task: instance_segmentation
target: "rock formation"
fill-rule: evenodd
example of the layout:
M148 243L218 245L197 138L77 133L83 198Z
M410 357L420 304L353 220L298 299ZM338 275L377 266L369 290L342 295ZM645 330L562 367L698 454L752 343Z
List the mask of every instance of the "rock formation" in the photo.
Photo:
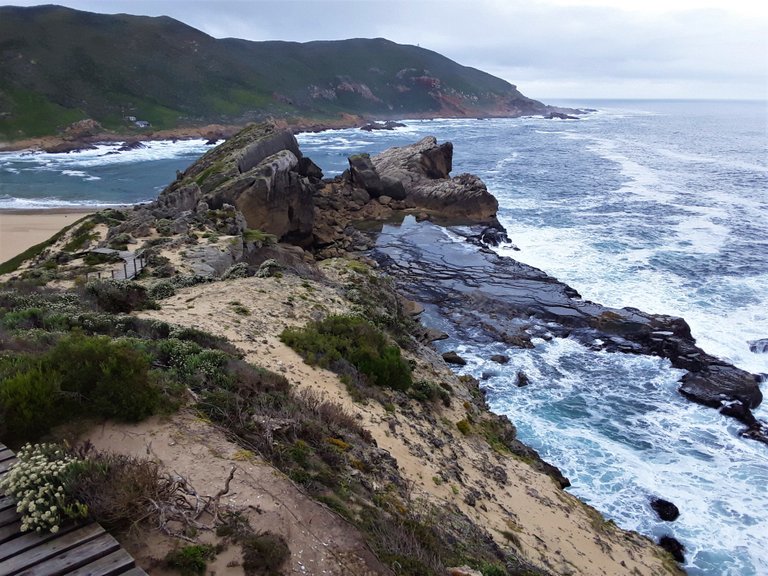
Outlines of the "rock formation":
M231 204L244 216L247 227L271 234L282 240L301 244L311 238L314 216L312 198L316 183L322 175L318 168L302 155L294 136L288 130L280 130L271 124L261 124L248 127L226 142L210 151L183 173L176 181L166 188L149 208L158 216L173 217L184 211L217 210Z
M399 280L400 286L406 296L417 301L435 304L454 325L460 338L498 341L522 347L532 347L531 337L567 337L576 339L592 349L624 353L653 355L669 359L673 366L687 371L681 382L680 393L692 401L718 409L722 413L736 418L748 427L741 433L746 437L768 443L768 430L750 411L763 401L757 377L708 354L698 347L685 320L665 315L649 314L633 308L612 309L581 298L577 291L540 270L482 248L470 256L462 245L441 242L441 230L433 224L424 222L386 230L380 235L373 255L383 268ZM476 232L458 229L453 230L471 237Z
M490 194L481 179L471 174L464 174L451 178L453 146L449 141L438 146L435 137L429 136L412 145L389 149L372 158L373 164L381 177L401 182L406 192L406 197L415 207L425 210L434 211L444 218L498 225L496 217L498 203L494 196Z

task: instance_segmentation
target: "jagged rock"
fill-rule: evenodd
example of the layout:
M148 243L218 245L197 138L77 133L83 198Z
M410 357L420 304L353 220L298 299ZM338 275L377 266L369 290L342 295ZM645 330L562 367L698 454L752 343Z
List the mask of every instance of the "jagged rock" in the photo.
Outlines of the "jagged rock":
M183 173L182 177L165 189L151 207L158 217L168 217L181 211L194 209L203 201L213 210L221 209L225 204L232 204L242 213L248 227L272 234L285 241L303 243L311 240L314 215L313 196L316 188L309 179L318 179L322 174L314 164L303 158L292 132L277 129L272 123L249 126L205 155Z
M768 338L761 339L755 340L749 342L749 348L751 352L756 353L768 353Z
M516 377L516 383L517 387L524 387L529 385L530 381L526 373L522 371L518 371Z
M422 330L415 334L416 338L423 343L427 343L442 340L449 338L449 335L444 332L435 329L429 328L423 328Z
M666 500L659 498L653 498L650 503L651 507L658 515L661 520L668 521L675 521L680 515L679 510L675 504Z
M683 544L673 537L666 535L659 538L659 545L666 550L671 553L675 560L680 563L684 563L685 559L684 554L685 548Z
M408 146L389 149L373 157L372 162L381 178L387 178L401 183L408 199L418 208L432 211L444 217L467 222L482 222L498 226L496 218L498 203L478 177L468 174L463 174L453 178L448 178L452 167L452 154L453 148L450 142L439 145L434 137L428 136L415 144ZM397 198L391 191L387 190L386 195Z
M351 156L348 159L350 170L350 178L353 185L363 189L373 198L377 198L384 193L384 189L381 179L372 162L369 154L364 153Z
M404 187L403 182L390 176L385 175L381 176L381 180L383 188L383 192L382 196L387 196L396 201L405 200L407 196L406 191Z
M505 364L509 362L510 358L508 356L501 354L495 354L490 357L491 362L492 361L501 364Z
M458 365L465 365L468 363L465 359L458 355L458 353L454 351L448 351L450 352L443 353L442 356L443 359L446 363Z
M185 254L182 259L189 267L195 276L210 277L220 276L242 257L242 241L238 244L230 244L226 247L211 245L203 245L193 246L187 249Z
M180 213L193 210L197 207L201 200L201 190L197 183L193 182L183 184L177 181L173 184L180 184L174 188L173 193L165 193L165 191L160 194L157 200L152 203L148 207L157 218L173 218Z
M750 410L756 407L762 402L762 395L755 376L732 366L721 364L712 364L696 372L690 372L683 377L680 392L688 398L696 402L712 407L719 408L725 403L736 400ZM670 358L674 365L676 359Z
M118 148L118 151L124 152L125 151L130 151L132 150L146 148L146 145L142 141L138 140L130 140L124 142L122 146Z

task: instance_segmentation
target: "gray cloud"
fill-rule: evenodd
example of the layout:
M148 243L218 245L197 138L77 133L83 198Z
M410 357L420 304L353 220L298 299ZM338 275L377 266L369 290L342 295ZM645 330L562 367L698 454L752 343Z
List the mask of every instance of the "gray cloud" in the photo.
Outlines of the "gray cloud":
M68 0L62 4L89 11L171 16L216 37L236 37L254 40L284 40L301 41L363 37L385 37L396 42L419 45L441 53L461 63L494 73L517 85L526 94L537 98L600 97L651 97L768 98L768 19L763 11L748 17L721 8L670 12L621 10L616 8L592 6L557 6L549 3L512 0L435 1L431 0L281 0L242 1L232 0Z

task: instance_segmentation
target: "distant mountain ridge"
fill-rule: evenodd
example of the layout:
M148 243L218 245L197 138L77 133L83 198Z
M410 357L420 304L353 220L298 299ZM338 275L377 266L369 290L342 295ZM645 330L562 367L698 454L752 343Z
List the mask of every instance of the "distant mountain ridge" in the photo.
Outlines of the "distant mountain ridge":
M0 7L0 139L12 140L54 134L81 119L92 118L109 130L137 129L145 121L155 130L215 123L237 124L272 117L306 117L320 120L335 118L343 113L374 117L485 116L512 116L546 113L554 109L522 95L513 84L476 69L463 66L439 54L416 46L400 45L381 38L299 43L277 41L257 42L234 39L216 39L172 18L97 14L51 5L32 7Z

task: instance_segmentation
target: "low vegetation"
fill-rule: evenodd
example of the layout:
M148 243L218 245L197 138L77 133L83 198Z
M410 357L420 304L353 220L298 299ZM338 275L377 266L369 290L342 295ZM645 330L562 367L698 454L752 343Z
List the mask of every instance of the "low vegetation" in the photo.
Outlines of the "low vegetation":
M410 366L402 357L398 346L389 342L387 336L366 319L355 316L336 315L310 324L302 328L287 328L280 335L281 340L301 354L309 364L322 366L343 375L349 385L353 385L363 379L365 383L401 391L411 388L412 382Z

